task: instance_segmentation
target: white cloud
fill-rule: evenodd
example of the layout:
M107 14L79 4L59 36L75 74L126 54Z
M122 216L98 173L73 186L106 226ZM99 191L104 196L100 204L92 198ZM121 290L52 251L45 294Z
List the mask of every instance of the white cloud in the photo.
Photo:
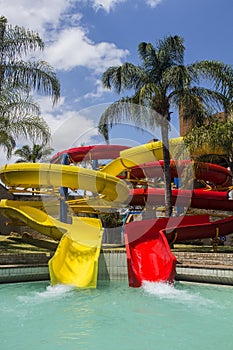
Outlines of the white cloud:
M54 114L53 113L45 112L43 113L43 117L46 121L50 127L52 136L50 146L54 149L54 153L76 146L80 146L82 144L91 144L92 138L98 134L97 123L96 118L88 117L85 113L72 110ZM6 156L6 151L0 146L0 166L4 165L8 163L14 163L18 157L13 156L8 160ZM30 139L20 138L17 141L17 147L21 147L26 144L31 144Z
M88 37L84 29L80 27L76 28L67 28L60 32L56 41L47 48L45 52L46 60L50 62L51 65L57 69L64 70L70 70L77 66L82 66L100 72L104 71L108 66L121 64L121 60L128 54L128 50L118 49L115 44L106 42L96 43L92 42Z
M107 13L108 12L114 8L116 4L117 5L119 3L127 1L128 0L92 0L94 7L95 8L98 10L100 9L104 9Z
M1 15L5 16L10 24L15 25L23 26L32 30L38 31L43 38L46 32L46 25L49 25L50 29L55 28L61 23L64 18L67 22L68 17L71 24L72 23L79 21L82 16L80 12L77 8L77 4L88 4L97 10L102 9L108 12L114 8L117 4L128 0L48 0L7 0L0 0ZM75 12L71 11L75 8Z
M6 0L0 0L1 13L7 18L9 24L22 26L38 32L46 44L45 58L54 68L64 70L69 70L77 66L83 66L101 72L111 65L116 65L121 64L122 59L128 54L128 50L118 49L115 44L106 42L94 43L88 37L88 33L81 27L80 22L82 15L75 6L79 3L88 3L85 0L33 0L17 0L19 1L9 0L6 4ZM96 8L101 6L104 10L108 11L115 5L120 2L126 0L88 0L89 3Z
M94 92L91 92L84 95L83 98L88 99L94 99L102 97L103 93L109 91L108 89L104 88L101 80L97 79L94 85L96 86L96 88Z
M49 24L50 28L54 28L58 25L61 15L69 9L71 5L71 1L61 0L33 0L35 1L27 0L8 0L7 2L4 0L0 0L1 14L5 16L8 20L8 24L23 26L32 30L38 31L42 35L45 31L45 26Z
M94 125L94 121L90 119L87 119L77 111L68 111L60 115L60 119L54 119L54 117L48 118L48 116L46 117L47 123L54 128L55 124L57 126L52 134L52 140L51 145L55 150L56 152L76 146L80 146L83 141L83 137L89 129L89 135L85 137L85 141L87 144L91 141L91 137L97 134L97 131Z
M43 98L41 98L40 103L43 118L45 119L49 126L51 131L51 147L55 148L55 152L56 152L83 144L89 144L93 143L93 139L98 133L98 124L100 117L108 104L102 104L94 105L90 107L77 111L73 109L67 109L65 99L62 97L58 104L52 110L51 105L51 101L46 97Z
M146 2L145 0L146 4L153 8L157 7L157 5L161 3L163 0L146 0Z

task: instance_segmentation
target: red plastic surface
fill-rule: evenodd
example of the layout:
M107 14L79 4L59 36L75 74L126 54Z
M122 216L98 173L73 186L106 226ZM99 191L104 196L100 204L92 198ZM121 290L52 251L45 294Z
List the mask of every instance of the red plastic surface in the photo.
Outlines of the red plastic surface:
M132 287L140 287L143 281L158 282L167 282L171 283L175 280L176 260L170 250L168 243L176 243L187 240L209 238L213 238L217 235L221 237L232 233L233 229L233 216L224 219L211 222L209 220L209 215L198 215L196 216L189 216L165 218L160 218L133 222L126 225L125 230L125 239L127 256L128 276L129 285Z
M229 200L227 192L214 191L210 191L201 189L197 189L192 191L191 190L173 189L172 192L172 197L173 205L179 204L179 206L191 207L195 208L206 209L220 210L233 211L233 200ZM129 204L134 206L137 205L143 206L144 205L164 205L164 188L155 188L145 189L141 188L139 189L132 189L130 192L131 199Z
M176 258L171 252L169 246L165 237L161 230L162 227L166 226L167 218L156 220L156 226L152 225L152 221L148 220L130 223L126 225L125 230L126 251L127 255L128 277L129 286L134 287L140 287L143 281L158 282L166 282L173 283L175 278L176 266Z
M208 181L217 186L223 186L227 187L232 185L232 177L230 171L224 167L215 164L200 162L194 169L196 179L201 180ZM131 169L130 172L130 177L133 179L149 178L160 177L164 177L164 160L142 164ZM180 177L184 169L190 164L196 164L189 160L177 161L171 160L170 166L171 170L171 177Z
M123 149L127 149L130 147L119 145L94 145L90 146L82 146L74 148L72 148L59 152L52 157L51 162L52 163L60 163L61 155L64 154L68 154L71 158L74 163L76 163L80 162L84 160L88 160L109 159L114 159L118 157L119 157L120 151L125 150Z

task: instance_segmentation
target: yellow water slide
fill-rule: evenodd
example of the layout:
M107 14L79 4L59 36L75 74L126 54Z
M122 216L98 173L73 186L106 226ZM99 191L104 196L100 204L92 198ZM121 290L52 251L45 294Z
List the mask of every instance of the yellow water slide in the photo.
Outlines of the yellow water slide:
M54 256L50 259L49 264L50 277L52 285L61 283L71 285L80 288L96 288L97 282L98 264L103 232L101 221L98 219L82 217L72 217L73 221L66 234L63 235Z
M76 190L79 189L90 191L90 192L103 195L106 201L113 203L122 203L128 196L129 191L125 182L114 176L98 171L66 165L38 163L18 163L6 165L0 168L0 180L7 186L14 189L19 188L27 189L30 188L48 188L52 190L61 186Z
M55 254L49 262L49 267L51 282L53 285L58 283L67 284L81 288L82 287L95 288L97 283L98 263L103 232L101 221L98 219L83 217L72 217L72 221L70 224L64 223L52 217L43 211L43 206L41 202L27 201L1 200L0 205L0 212L10 220L17 220L47 236L60 241Z
M163 145L161 141L156 141L158 142L153 142L141 145L124 150L120 152L120 157L113 160L100 170L106 174L110 174L115 176L120 174L123 171L131 168L135 166L149 162L152 162L163 159ZM174 138L169 140L169 146L170 154L171 158L176 159L177 155L184 151L185 147L184 143L183 138L179 137L180 138Z
M50 276L52 284L59 283L63 283L73 285L77 287L82 287L95 288L97 281L98 262L103 232L101 221L98 219L73 216L70 224L63 223L46 213L46 207L41 202L29 201L18 201L2 200L0 203L0 209L1 213L10 219L17 220L42 233L52 238L60 241L59 245L55 254L49 263ZM115 177L91 170L70 166L66 166L50 164L39 164L22 163L7 165L0 169L0 178L3 183L16 191L18 187L22 189L33 188L47 188L52 189L61 186L78 189L88 190L103 196L107 202L114 203L119 203L125 200L128 196L128 186L122 181Z

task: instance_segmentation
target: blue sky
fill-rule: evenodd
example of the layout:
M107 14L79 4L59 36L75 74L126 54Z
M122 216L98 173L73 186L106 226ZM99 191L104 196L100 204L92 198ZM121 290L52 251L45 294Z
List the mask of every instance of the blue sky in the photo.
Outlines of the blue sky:
M22 26L38 32L43 39L46 46L43 57L47 61L55 68L61 84L61 98L57 106L53 109L50 99L42 96L38 97L42 111L42 115L51 127L52 135L52 146L56 151L82 144L90 144L104 142L97 135L98 118L106 106L118 98L113 92L103 89L101 82L102 73L110 66L119 65L126 61L138 64L137 47L141 41L156 43L156 40L168 35L179 35L183 37L186 49L185 58L187 63L205 59L219 60L229 64L233 64L233 27L232 22L233 4L232 0L49 0L0 0L1 15L7 17L9 24ZM153 135L149 132L134 132L132 126L123 125L124 127L114 129L111 135L112 143L130 144L134 145L148 141ZM175 112L172 122L175 134L178 129L177 116ZM6 163L4 152L0 150L0 164ZM19 140L19 145L28 143L24 140Z

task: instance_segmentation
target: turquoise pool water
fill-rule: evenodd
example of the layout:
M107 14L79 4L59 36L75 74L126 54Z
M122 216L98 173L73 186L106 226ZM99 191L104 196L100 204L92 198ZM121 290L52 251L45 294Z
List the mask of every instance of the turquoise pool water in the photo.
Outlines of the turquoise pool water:
M66 286L59 286L51 287L48 282L35 282L31 283L7 284L0 285L0 328L1 350L61 350L106 350L185 350L189 349L196 350L229 350L233 348L233 288L205 285L175 283L175 287L162 284L147 283L141 288L137 289L129 288L127 282L121 282L99 283L97 290L75 290Z

